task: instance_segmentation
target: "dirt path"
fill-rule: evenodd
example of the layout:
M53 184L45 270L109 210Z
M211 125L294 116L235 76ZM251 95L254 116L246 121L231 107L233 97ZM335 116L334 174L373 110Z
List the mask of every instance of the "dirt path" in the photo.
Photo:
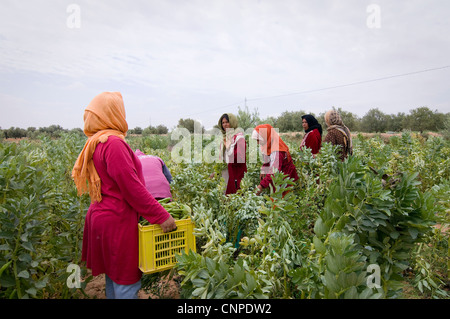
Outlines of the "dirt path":
M86 286L84 290L88 297L82 295L81 298L96 299L106 299L105 290L105 275L101 273L101 275L94 277ZM177 285L174 280L173 280L168 283L163 296L160 298L169 299L178 299L180 298L178 289ZM150 292L147 292L141 289L138 294L138 299L159 299L160 297ZM168 281L164 281L160 284L164 284Z

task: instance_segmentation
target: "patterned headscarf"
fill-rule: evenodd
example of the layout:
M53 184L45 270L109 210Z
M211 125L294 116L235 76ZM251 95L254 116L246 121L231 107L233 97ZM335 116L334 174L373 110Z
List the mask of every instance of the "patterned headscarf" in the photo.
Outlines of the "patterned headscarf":
M220 118L218 122L218 126L222 132L223 136L223 140L220 146L221 151L219 157L224 160L233 161L234 157L234 149L237 143L240 139L244 138L244 135L242 129L238 128L238 119L234 114L230 113L224 113ZM223 118L226 118L231 127L225 130L222 126L222 122Z
M222 121L225 117L230 124L230 128L237 129L238 127L238 122L237 118L234 114L230 113L224 113L220 118L218 122L218 125L221 130L224 134L226 133L222 126Z
M336 129L343 133L346 140L347 146L351 154L352 152L352 142L351 133L349 129L344 124L341 117L339 112L337 110L333 109L328 111L327 111L324 117L326 123L328 127L328 129Z
M80 153L71 172L79 195L88 192L92 202L100 202L102 198L101 195L101 181L93 162L93 154L98 143L105 143L111 135L117 136L124 140L128 129L123 100L120 92L103 92L95 97L86 108L84 114L84 133L88 138L83 149Z

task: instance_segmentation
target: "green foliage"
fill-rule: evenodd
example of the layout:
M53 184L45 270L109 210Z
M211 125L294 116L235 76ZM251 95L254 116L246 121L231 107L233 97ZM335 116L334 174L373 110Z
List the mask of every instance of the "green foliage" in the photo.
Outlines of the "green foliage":
M69 133L76 134L81 136L84 135L82 130L78 128L73 129L69 130L63 128L59 125L52 125L48 127L41 127L37 129L34 127L29 127L25 129L17 127L11 127L7 129L0 130L0 137L9 138L25 138L25 137L33 139L37 139L42 136L46 136L50 137L57 138L61 137L64 133Z
M277 128L279 128L280 132L299 132L303 131L302 123L302 119L301 116L306 114L308 114L303 111L297 111L289 112L291 111L286 111L281 113L281 115L277 118L276 122Z
M444 120L444 127L442 132L445 139L450 140L450 113L447 113Z
M40 237L44 221L40 216L48 209L47 200L51 200L51 186L48 179L48 174L43 168L42 158L38 152L30 152L25 157L21 157L18 152L27 150L13 145L6 148L2 147L2 187L3 195L1 217L1 240L2 262L11 261L10 266L3 270L0 284L6 289L5 293L11 298L15 295L19 298L25 298L36 295L38 289L45 287L48 279L40 273L38 268L43 260L36 252L40 249Z
M363 117L362 117L360 126L362 131L367 132L384 132L386 129L387 119L386 114L385 114L377 108L369 110Z
M336 183L330 188L323 214L320 218L327 220L335 220L334 229L348 233L355 234L357 241L370 261L379 265L383 271L382 276L384 290L387 297L395 296L398 292L400 275L408 266L409 251L431 230L430 226L433 222L433 216L430 205L431 199L427 196L420 193L418 187L417 174L412 174L396 176L395 181L388 180L384 187L381 178L364 168L354 157L348 162L342 164L341 173Z
M270 291L270 286L262 285L257 279L254 273L246 268L242 259L238 259L231 267L225 261L216 261L208 257L204 257L191 251L188 255L183 251L181 256L177 258L178 262L177 266L180 274L184 276L184 280L181 284L183 288L181 298L188 298L215 299L266 299Z
M159 125L155 127L151 126L149 126L143 130L142 131L141 133L135 133L138 134L142 134L143 136L147 136L153 134L167 134L169 130L168 129L166 126L162 125Z
M386 142L379 137L365 138L361 135L354 139L354 155L342 162L337 158L336 147L325 143L317 156L313 157L309 150L299 149L299 137L287 140L300 179L294 182L279 172L273 176L274 186L257 196L254 189L258 183L261 163L249 163L239 193L225 196L225 180L220 176L226 165L222 163L176 163L171 159L169 138L165 136L126 137L131 147L163 158L173 175L172 192L175 201L191 206L198 251L179 255L176 270L180 277L182 298L402 298L402 285L408 279L421 297L448 298L448 236L450 183L450 144L441 137L425 137L404 131L401 136L392 137ZM76 133L62 133L58 139L42 136L37 140L14 143L2 142L0 148L0 298L76 298L76 289L66 288L67 266L71 263L80 264L81 245L85 214L89 205L88 196L78 197L71 176L72 167L87 138ZM380 272L380 288L368 287L371 265L378 265ZM162 276L145 277L150 286ZM202 148L206 147L209 141L203 139Z
M448 286L450 266L450 251L449 247L450 240L448 232L450 225L450 203L448 199L450 196L450 181L449 180L438 185L434 185L431 190L431 196L436 200L429 205L434 205L432 209L436 211L435 215L437 227L433 228L433 232L429 233L423 241L412 250L412 284L422 293L427 297L438 298L449 298L449 293L442 287Z
M205 127L201 126L201 123L195 120L189 118L187 119L179 119L179 121L177 127L185 128L189 130L190 133L202 133L204 132L204 128Z
M381 297L382 293L375 293L367 284L366 259L361 253L353 239L354 235L348 235L338 232L333 232L323 241L315 236L313 242L315 250L310 257L307 264L300 268L297 268L290 273L293 282L302 293L301 297L335 299L365 299L369 298L376 299ZM318 258L313 256L317 254Z
M127 143L131 146L133 150L139 149L146 154L150 154L155 155L155 150L161 150L165 151L170 144L170 138L167 136L151 135L153 136L131 137L127 137Z
M420 107L410 111L410 113L405 119L404 128L406 128L417 131L422 132L429 130L432 131L438 131L444 128L444 119L443 114L437 112L437 110L433 112L432 110L427 107Z
M44 138L39 147L31 143L0 144L0 183L1 187L0 212L0 264L2 268L0 279L0 296L4 298L37 298L46 296L67 297L71 294L62 278L67 278L66 268L71 263L78 264L81 256L81 241L84 216L88 203L86 199L80 201L74 188L67 185L69 177L68 168L76 160L72 157L79 153L82 142L77 135L66 134L61 139L54 141Z
M254 109L253 113L249 112L248 106L245 106L244 110L239 107L238 108L237 120L238 120L239 127L243 129L243 130L247 130L249 128L253 128L259 124L261 123L257 109Z
M383 183L355 157L351 157L349 160L338 165L339 176L330 186L323 210L314 225L314 231L312 256L318 254L318 258L310 257L307 267L311 270L296 270L293 274L295 283L302 278L322 278L323 290L318 285L300 286L302 296L333 298L357 298L360 292L367 297L372 295L362 287L365 270L369 264L377 264L381 269L382 295L386 297L398 297L402 271L408 267L408 253L420 239L429 231L432 218L430 215L429 198L420 197L414 175L406 176L396 186L383 187ZM349 248L353 253L344 253L344 248L333 254L332 237L336 246L342 245ZM354 266L353 272L345 271L341 274L336 263L344 269L350 265ZM352 286L345 285L353 282Z

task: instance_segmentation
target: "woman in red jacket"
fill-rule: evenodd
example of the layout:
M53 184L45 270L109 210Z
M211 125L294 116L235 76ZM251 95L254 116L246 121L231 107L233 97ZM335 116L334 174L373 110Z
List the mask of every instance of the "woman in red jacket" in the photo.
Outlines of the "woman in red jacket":
M138 266L138 222L140 215L153 224L160 224L164 233L176 229L175 221L159 202L155 200L146 188L140 160L126 142L125 138L128 127L125 117L125 111L122 97L119 92L105 92L96 96L87 107L84 113L84 132L88 139L73 168L72 175L79 194L88 192L91 199L91 204L86 215L83 237L82 259L92 271L93 277L105 272L106 286L106 297L121 299L137 298L137 293L141 286L140 281L142 274Z
M316 156L319 151L321 147L322 141L322 127L314 116L308 114L302 116L302 124L305 134L301 143L300 148L305 147L310 149L314 157Z
M261 180L258 186L257 194L261 193L264 188L268 188L272 183L272 176L275 169L282 172L295 181L299 179L296 169L291 157L288 146L284 143L278 134L272 126L268 124L263 124L255 127L251 137L257 141L264 156L264 163L261 172Z

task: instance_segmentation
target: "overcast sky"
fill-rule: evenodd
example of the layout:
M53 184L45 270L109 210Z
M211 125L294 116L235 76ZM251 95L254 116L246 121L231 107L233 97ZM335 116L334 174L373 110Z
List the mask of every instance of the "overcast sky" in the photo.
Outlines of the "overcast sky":
M235 0L174 1L138 0L121 1L111 0L40 0L0 0L0 128L60 125L65 128L83 127L82 117L84 109L95 95L104 91L120 91L124 99L129 128L164 125L172 129L181 117L199 120L206 128L212 127L223 112L236 113L247 105L250 111L257 109L261 117L278 116L284 111L304 111L319 114L335 106L362 116L372 108L378 108L386 114L408 113L412 109L423 106L445 113L450 112L450 1L446 0Z

